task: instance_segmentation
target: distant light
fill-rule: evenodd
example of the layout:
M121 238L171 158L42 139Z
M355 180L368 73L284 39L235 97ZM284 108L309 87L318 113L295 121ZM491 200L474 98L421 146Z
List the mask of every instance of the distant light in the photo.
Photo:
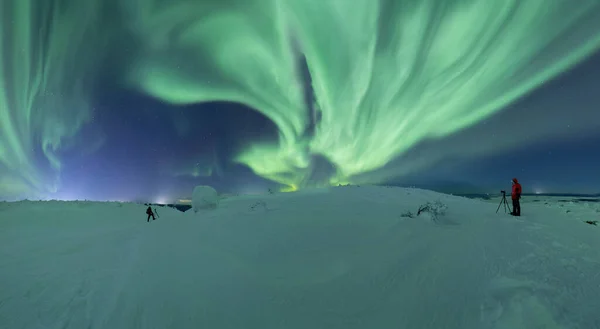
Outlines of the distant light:
M154 203L159 204L169 204L168 198L164 197L160 196L162 197L158 197L154 202Z

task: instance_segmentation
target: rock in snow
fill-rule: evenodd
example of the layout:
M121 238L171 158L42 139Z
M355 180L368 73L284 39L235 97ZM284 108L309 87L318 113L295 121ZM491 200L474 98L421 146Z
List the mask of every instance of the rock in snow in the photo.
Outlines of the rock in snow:
M200 210L209 209L214 209L218 205L219 199L217 192L215 189L209 186L196 186L193 191L192 198L192 207L195 213Z

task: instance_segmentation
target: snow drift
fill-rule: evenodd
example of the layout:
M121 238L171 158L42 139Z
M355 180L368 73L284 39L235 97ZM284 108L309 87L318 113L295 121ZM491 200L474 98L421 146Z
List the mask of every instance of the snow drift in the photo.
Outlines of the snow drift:
M523 216L519 218L496 212L499 199L488 202L412 189L376 187L342 187L258 196L244 196L222 199L218 208L200 217L165 207L159 220L146 224L145 206L136 204L25 202L0 204L0 328L119 328L312 329L393 329L404 328L459 329L600 328L597 311L600 306L600 228L582 222L600 217L596 203L529 202L529 197L523 197Z
M219 202L219 197L216 190L209 186L196 186L193 191L192 198L192 208L194 212L198 212L200 210L208 209L212 209L216 208Z

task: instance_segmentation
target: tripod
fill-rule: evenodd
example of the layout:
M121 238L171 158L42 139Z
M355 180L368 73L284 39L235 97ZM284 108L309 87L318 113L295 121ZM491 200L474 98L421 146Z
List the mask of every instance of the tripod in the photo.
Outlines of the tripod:
M502 195L502 200L501 200L497 210L496 212L497 214L499 210L502 205L504 205L504 208L506 214L507 209L512 215L512 211L509 204L508 203L506 199L506 193L505 191L501 191Z

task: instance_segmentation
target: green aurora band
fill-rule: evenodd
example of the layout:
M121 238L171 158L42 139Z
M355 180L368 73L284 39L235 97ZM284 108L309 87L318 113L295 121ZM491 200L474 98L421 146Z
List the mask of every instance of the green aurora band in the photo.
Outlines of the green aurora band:
M249 144L235 160L248 166L257 174L294 188L309 185L332 184L355 181L357 176L376 171L424 140L442 138L480 122L583 60L600 48L600 2L596 0L565 1L561 0L280 0L121 0L68 1L4 0L1 6L2 29L0 79L0 194L46 193L55 189L60 163L57 154L64 140L74 136L91 115L84 97L109 39L125 34L139 42L139 51L123 78L126 83L162 100L178 105L210 101L226 101L243 103L266 115L279 128L279 141L271 143ZM326 158L338 171L326 182L310 182L315 156ZM304 95L306 86L301 73L302 60L310 73L315 104L307 104ZM111 33L108 25L117 25L126 30ZM45 155L47 166L41 169L38 154ZM415 168L398 168L398 172L406 173Z
M103 37L94 28L100 25L100 3L75 1L67 4L63 1L9 0L0 4L0 61L0 197L21 197L42 196L57 190L60 186L59 175L61 167L59 152L86 122L91 119L85 96L90 86L89 78L100 53Z
M458 1L338 0L316 0L254 1L240 0L218 5L196 3L192 1L146 2L139 12L136 28L147 46L130 79L151 95L178 104L220 100L235 101L249 105L270 118L279 127L280 139L278 143L249 146L237 159L260 175L293 187L310 184L311 156L318 155L325 157L338 169L328 184L351 181L354 175L377 170L421 141L447 136L483 120L577 63L600 47L600 2L594 0L578 1L575 7L572 2L556 0L462 0ZM301 55L305 58L311 77L319 120L311 135L311 109L304 102L297 64Z

